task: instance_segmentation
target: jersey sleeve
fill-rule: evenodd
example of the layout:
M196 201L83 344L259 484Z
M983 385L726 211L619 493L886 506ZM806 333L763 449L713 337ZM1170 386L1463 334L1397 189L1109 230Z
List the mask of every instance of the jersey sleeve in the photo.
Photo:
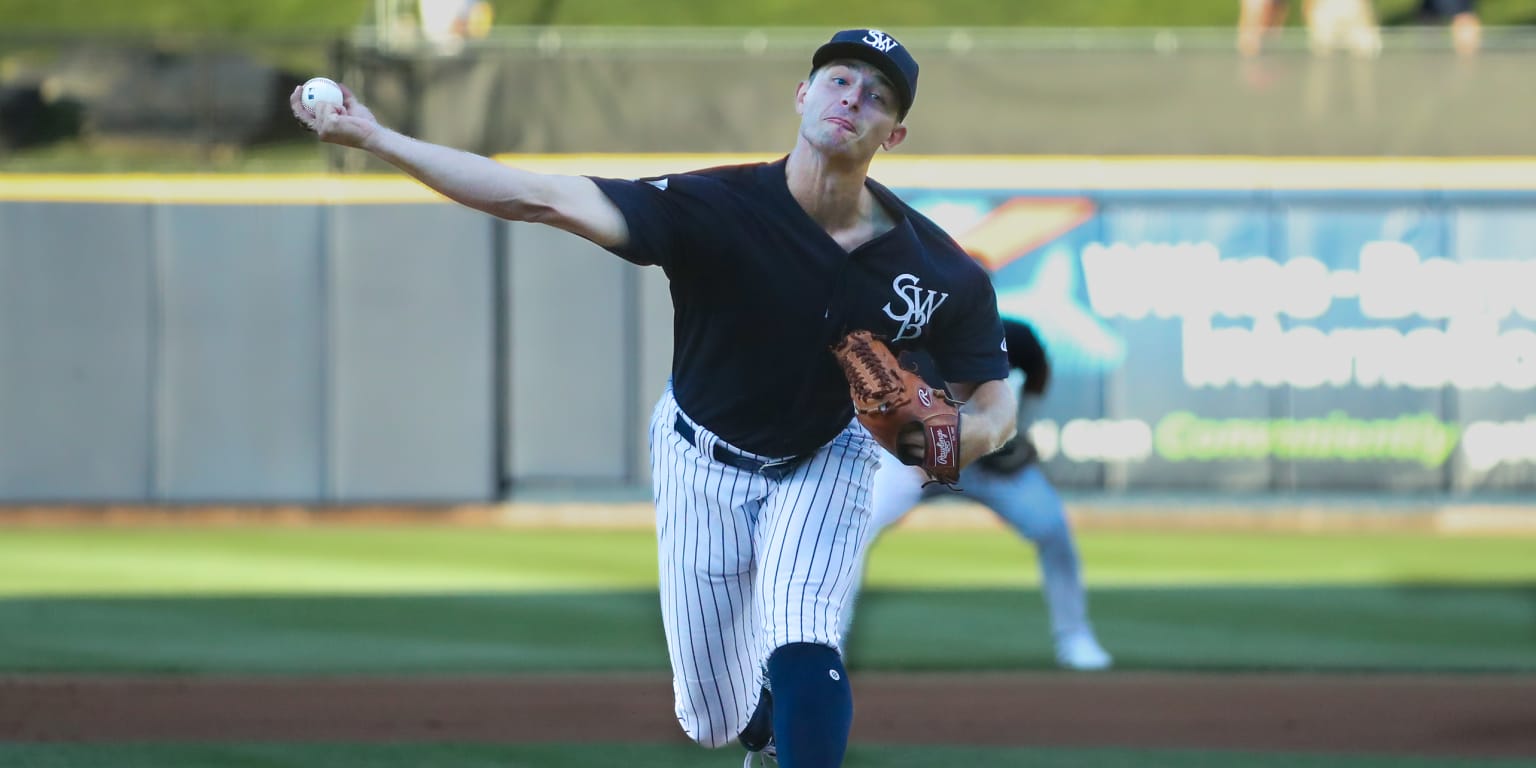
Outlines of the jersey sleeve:
M1007 378L1010 367L1003 325L998 312L995 291L988 276L978 267L964 301L959 304L965 311L947 323L942 339L929 351L944 378L947 382L977 382Z
M692 185L677 176L664 176L647 179L629 180L589 177L623 214L628 230L628 243L609 250L625 260L638 265L657 265L670 270L697 248L691 239L698 230L695 224L707 216L701 209L697 195L688 190Z
M1021 370L1025 376L1023 391L1030 394L1043 394L1048 387L1050 375L1050 367L1047 353L1038 337L1027 323L1010 318L1004 318L1002 322L1008 346L1008 358L1010 366Z

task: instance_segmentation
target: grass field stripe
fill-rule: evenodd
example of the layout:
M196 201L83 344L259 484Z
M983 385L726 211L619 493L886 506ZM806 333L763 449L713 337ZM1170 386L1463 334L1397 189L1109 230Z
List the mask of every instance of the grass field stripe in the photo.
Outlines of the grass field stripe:
M541 592L601 589L656 589L655 531L596 532L414 527L375 529L272 529L241 527L226 529L6 529L0 540L0 596L204 594L422 593L456 591ZM1536 581L1529 537L1447 537L1428 534L1349 534L1305 535L1262 531L1238 533L1080 531L1079 541L1090 587L1185 584L1529 584ZM1035 583L1029 545L995 531L897 530L883 536L871 561L871 587L1018 587Z

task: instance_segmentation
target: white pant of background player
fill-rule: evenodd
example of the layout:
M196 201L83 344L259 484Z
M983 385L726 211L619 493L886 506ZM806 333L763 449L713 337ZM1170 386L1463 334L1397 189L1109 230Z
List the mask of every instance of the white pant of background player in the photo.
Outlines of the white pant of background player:
M959 485L965 495L986 505L1035 546L1042 576L1042 589L1049 614L1058 665L1069 669L1096 670L1110 667L1112 660L1097 640L1089 620L1079 557L1062 501L1036 463L1014 472L995 472L975 463L963 470ZM882 449L881 465L874 482L874 510L870 533L871 543L885 528L899 521L925 496L949 492L936 484L923 489L928 476L919 468L905 465ZM846 636L854 611L849 605L843 630Z
M692 443L674 427L681 412L669 387L656 406L650 428L653 489L656 502L661 608L673 673L676 713L684 732L704 746L717 747L732 743L751 717L761 691L763 666L774 648L801 641L841 648L842 612L851 598L868 535L870 490L881 449L856 421L779 481L721 463L713 457L716 445L746 459L771 459L734 448L682 413L693 436Z

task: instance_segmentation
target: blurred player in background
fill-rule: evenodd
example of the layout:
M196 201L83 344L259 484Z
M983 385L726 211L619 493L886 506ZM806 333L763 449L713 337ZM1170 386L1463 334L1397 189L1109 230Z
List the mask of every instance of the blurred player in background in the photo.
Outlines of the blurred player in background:
M1309 48L1316 54L1325 55L1336 51L1350 53L1364 58L1377 55L1382 47L1380 30L1372 0L1302 0L1302 14L1306 24ZM1251 58L1261 52L1268 38L1276 35L1283 30L1290 5L1289 0L1240 0L1237 43L1239 53ZM1426 4L1432 3L1449 4L1451 0L1425 0Z
M418 0L419 23L423 38L441 53L448 54L459 53L465 40L484 38L488 35L494 16L493 6L485 0Z
M1428 24L1450 24L1453 47L1459 55L1473 55L1482 48L1482 28L1481 19L1477 10L1475 0L1422 0L1418 15L1420 22Z
M1061 499L1040 468L1038 453L1026 432L1049 384L1051 368L1045 349L1029 325L1004 317L1010 367L1023 373L1015 438L997 452L979 459L962 473L960 491L988 507L1035 546L1041 571L1044 598L1048 608L1057 664L1071 670L1101 670L1110 667L1113 660L1098 641L1087 614L1087 603L1078 553ZM870 529L871 544L881 531L903 518L923 497L949 492L941 485L928 482L925 473L884 453L873 491L873 517ZM851 608L844 613L845 641L855 612ZM919 358L918 369L923 373L931 367Z
M1262 51L1266 38L1279 32L1284 26L1289 9L1289 0L1240 0L1237 43L1238 50L1245 56L1256 56Z
M793 93L800 126L790 154L774 162L722 167L635 180L536 174L388 130L343 85L344 104L309 113L296 88L290 100L294 116L329 142L366 149L461 204L510 220L546 224L585 238L635 264L660 266L668 276L674 311L673 376L651 419L651 465L657 519L662 617L673 671L676 716L689 738L713 748L739 740L751 761L776 755L784 768L837 768L843 761L853 717L852 690L840 656L842 618L868 538L869 494L881 449L855 416L848 383L830 348L851 330L866 330L928 353L954 394L960 398L959 467L997 449L1013 436L1015 409L995 291L986 273L942 229L867 176L874 153L901 144L917 84L918 63L895 38L877 29L842 30L812 55L809 74Z
M1380 28L1372 0L1306 0L1304 9L1307 25L1309 47L1314 54L1325 56L1335 52L1349 53L1357 57L1368 58L1378 55L1383 45Z

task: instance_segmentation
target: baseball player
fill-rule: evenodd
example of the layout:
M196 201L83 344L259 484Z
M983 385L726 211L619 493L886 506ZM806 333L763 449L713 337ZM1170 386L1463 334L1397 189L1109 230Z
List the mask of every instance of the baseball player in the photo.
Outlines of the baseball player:
M370 151L460 204L510 220L544 223L586 238L632 263L661 266L669 278L674 308L674 353L670 384L653 412L650 444L659 551L661 607L673 673L676 714L684 731L699 744L717 748L738 739L758 760L773 755L787 768L831 768L842 763L852 719L852 693L839 652L842 618L868 538L869 492L879 462L876 441L854 416L848 383L829 349L851 329L882 334L898 349L925 348L954 395L967 401L960 411L958 467L994 451L1014 435L1015 407L995 295L988 275L934 224L866 175L874 153L900 145L917 87L918 64L896 38L874 29L839 31L812 55L810 73L794 94L799 130L789 155L775 161L630 180L542 175L508 167L487 158L415 140L381 125L348 88L342 106L321 105L313 116L293 93L293 114L325 141Z
M1018 401L1017 436L999 451L979 459L963 473L959 487L967 495L983 503L1036 547L1058 664L1071 670L1099 670L1111 667L1112 659L1099 643L1088 618L1080 561L1061 500L1039 467L1037 450L1025 434L1032 415L1047 388L1051 371L1046 351L1029 325L1006 317L1004 323L1010 365L1024 374ZM906 465L885 453L875 479L870 540L906 515L925 495L931 496L945 491L942 485L931 483L920 469ZM843 615L845 640L854 614L851 606Z

